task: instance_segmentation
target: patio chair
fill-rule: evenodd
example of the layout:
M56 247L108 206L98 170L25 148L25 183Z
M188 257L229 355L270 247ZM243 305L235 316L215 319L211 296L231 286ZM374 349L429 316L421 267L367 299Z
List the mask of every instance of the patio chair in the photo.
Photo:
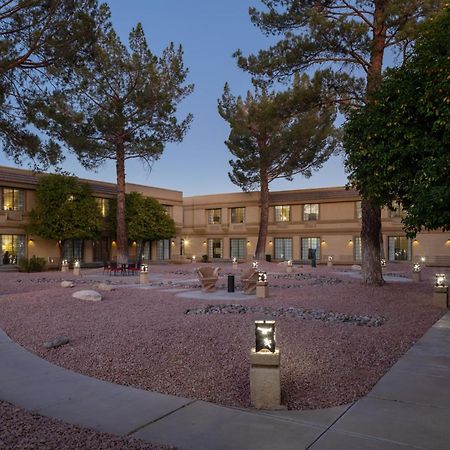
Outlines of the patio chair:
M110 276L112 274L116 275L118 273L122 273L122 269L121 265L120 268L117 263L118 262L111 262L110 266L110 270L109 272Z
M133 275L135 275L139 273L140 271L140 264L132 263L130 264L128 264L128 274Z
M243 288L244 294L250 295L256 292L256 284L258 280L258 270L251 268L242 274L240 279L243 285Z
M202 292L214 292L216 289L216 283L218 279L220 268L218 267L212 268L214 267L201 267L197 269L196 268L196 272L200 281L202 285Z

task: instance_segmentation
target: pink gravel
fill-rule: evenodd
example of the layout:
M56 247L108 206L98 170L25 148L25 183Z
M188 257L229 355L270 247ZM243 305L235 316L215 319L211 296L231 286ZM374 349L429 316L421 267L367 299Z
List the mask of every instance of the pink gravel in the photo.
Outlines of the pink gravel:
M254 320L262 317L256 314L184 315L187 309L227 302L181 298L167 291L168 283L175 281L195 285L194 265L150 266L150 278L160 287L146 290L122 286L111 292L102 292L105 301L95 303L85 302L71 297L73 290L61 288L59 282L72 276L56 272L36 274L0 273L0 325L12 339L47 360L77 372L115 383L232 406L249 407L249 352L254 343ZM379 288L368 287L342 273L344 267L329 268L320 266L316 269L295 267L295 272L340 279L342 283L314 284L317 280L274 279L269 273L269 284L279 286L270 288L270 298L233 301L233 304L322 309L328 311L385 317L386 321L381 327L370 327L295 318L277 318L277 345L281 350L282 402L290 409L308 409L330 407L351 402L365 395L379 379L446 311L431 305L433 268L424 268L422 283L391 282ZM41 344L60 335L69 336L70 344L48 351ZM91 283L93 273L102 276L102 271L97 269L83 272L87 275L76 281L76 289L83 289ZM410 275L410 265L391 264L386 272L405 277ZM284 273L285 269L279 265L266 263L262 266L271 273ZM136 278L110 277L113 283L134 283ZM221 264L223 274L234 273L230 264ZM220 285L225 286L226 278L222 277Z
M0 449L35 450L53 450L57 449L72 450L90 449L103 450L116 449L139 450L165 450L174 449L174 447L153 445L138 439L127 437L120 437L105 433L102 433L68 424L31 413L5 402L0 401Z

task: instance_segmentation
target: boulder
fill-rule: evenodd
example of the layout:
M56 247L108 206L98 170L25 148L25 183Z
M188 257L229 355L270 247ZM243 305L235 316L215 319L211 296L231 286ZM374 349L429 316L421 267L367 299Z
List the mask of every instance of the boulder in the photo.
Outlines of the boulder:
M65 336L60 336L51 341L48 341L43 344L44 347L48 349L56 348L58 347L66 344L69 343L69 338Z
M353 270L361 270L361 266L359 265L352 265L351 268Z
M101 282L100 283L94 284L94 288L101 291L107 291L107 292L115 290L114 289L114 287L109 284Z
M74 287L74 283L71 281L62 281L61 283L61 287L67 288L71 288Z
M100 293L96 291L92 290L80 290L82 291L73 292L72 297L83 300L90 301L101 301L102 297Z

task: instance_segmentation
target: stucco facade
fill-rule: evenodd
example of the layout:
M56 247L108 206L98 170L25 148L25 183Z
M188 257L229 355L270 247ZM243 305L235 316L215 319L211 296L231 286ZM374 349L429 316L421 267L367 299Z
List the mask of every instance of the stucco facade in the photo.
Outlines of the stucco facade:
M240 260L252 260L256 246L259 227L259 193L250 192L184 197L181 191L131 184L127 184L127 192L136 191L156 199L164 205L176 224L176 235L172 239L148 244L144 252L145 257L152 260L186 261L194 257L199 261L204 254L210 259L230 260L234 257ZM325 263L331 255L335 264L351 264L361 262L360 228L360 198L356 192L343 187L271 192L270 197L269 226L266 253L273 261L291 260L305 262L315 253L318 263ZM26 233L27 214L35 205L35 191L39 176L25 170L0 167L0 236L1 240L0 263L15 263L14 257L29 257L33 255L45 257L49 266L57 266L60 262L59 248L56 242L46 240ZM429 265L450 265L450 234L439 231L420 233L414 241L406 239L402 227L400 214L384 209L382 213L383 247L386 260L403 262L414 261L424 255ZM97 263L115 258L115 239L105 231L98 240L79 243L67 243L65 250L69 256L79 255L85 263ZM90 180L80 180L89 184L99 203L115 197L115 184ZM130 260L136 259L137 243L131 242L129 252ZM10 261L3 260L6 250L11 257Z

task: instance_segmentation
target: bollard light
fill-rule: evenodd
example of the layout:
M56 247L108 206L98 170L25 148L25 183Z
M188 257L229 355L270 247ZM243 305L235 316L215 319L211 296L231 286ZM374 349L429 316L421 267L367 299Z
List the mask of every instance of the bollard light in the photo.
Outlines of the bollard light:
M332 262L333 260L333 256L328 256L328 262Z
M232 260L233 263L237 263L237 258L235 257L233 257Z
M258 283L267 283L267 273L263 271L259 271L258 274Z
M287 262L287 266L290 267L294 266L293 265L293 261L292 260L288 260Z
M254 269L258 269L258 263L257 261L253 261L252 264L252 268Z
M68 265L68 260L67 259L63 259L62 261L62 265Z
M435 274L435 286L438 287L446 287L446 274L440 273L442 274L437 274L439 273Z
M141 264L141 273L147 273L148 271L148 265L144 264Z
M79 268L80 266L80 262L79 260L75 260L74 262L74 266L75 268Z
M414 263L413 266L413 272L417 272L415 273L421 272L421 267L420 263Z
M194 254L192 257L192 262L195 262L196 261L196 257Z
M260 321L255 321L255 330L256 344L255 348L256 352L267 350L273 353L275 352L275 321L258 320Z
M386 267L386 261L383 257L383 259L381 259L380 264L381 262L381 267Z

